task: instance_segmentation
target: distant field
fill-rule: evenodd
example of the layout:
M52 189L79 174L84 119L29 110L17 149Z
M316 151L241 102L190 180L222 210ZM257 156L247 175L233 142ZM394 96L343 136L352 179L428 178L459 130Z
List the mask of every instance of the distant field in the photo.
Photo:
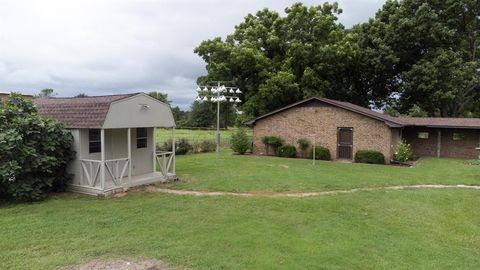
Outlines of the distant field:
M216 130L195 129L197 130L189 129L176 129L176 139L186 138L191 142L206 140L215 140L215 136ZM237 131L237 128L230 128L227 130L220 130L221 145L226 145L230 144L230 140L232 135ZM172 131L169 129L157 129L157 143L160 144L172 138ZM246 129L250 136L252 136L252 130Z

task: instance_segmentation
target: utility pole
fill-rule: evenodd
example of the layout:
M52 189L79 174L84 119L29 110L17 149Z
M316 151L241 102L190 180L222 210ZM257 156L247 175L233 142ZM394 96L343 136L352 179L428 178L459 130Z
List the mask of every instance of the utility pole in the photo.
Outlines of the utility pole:
M232 83L232 81L213 81L209 83L216 84L215 86L198 86L197 89L198 97L194 100L201 102L210 102L217 103L217 108L216 131L216 148L217 158L220 150L220 102L228 102L232 103L237 104L241 102L240 98L236 95L243 93L238 87L231 86L227 87L222 83Z

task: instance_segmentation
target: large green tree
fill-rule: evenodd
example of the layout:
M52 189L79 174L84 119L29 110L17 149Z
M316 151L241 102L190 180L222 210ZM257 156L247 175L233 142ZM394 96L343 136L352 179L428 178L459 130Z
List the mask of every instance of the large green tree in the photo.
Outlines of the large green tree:
M297 3L285 9L286 15L281 17L277 12L266 9L258 11L255 15L249 14L242 23L235 27L235 31L224 40L216 38L202 42L194 51L203 58L207 65L208 74L198 79L200 84L212 80L233 80L242 90L243 110L250 116L256 116L283 106L308 96L318 95L351 101L364 105L368 104L369 100L368 94L361 89L352 87L353 83L350 77L345 75L353 72L358 56L356 43L353 35L348 33L341 24L337 23L337 17L342 11L336 3L310 7Z
M388 106L403 114L408 114L412 109L424 111L429 115L448 116L479 115L480 92L478 70L479 66L480 4L478 0L388 0L372 19L347 30L336 20L341 11L336 3L309 7L299 3L286 8L284 16L267 9L260 10L255 15L249 14L226 39L216 38L202 42L194 51L206 61L208 74L199 78L199 84L211 80L234 80L243 90L243 109L248 116L256 116L308 96L318 95L351 102L365 106L374 103L379 109Z
M356 75L364 89L378 94L374 100L380 103L384 102L383 97L390 96L400 113L408 113L414 106L418 106L432 116L462 116L476 110L480 104L480 96L479 77L477 73L479 66L479 58L478 54L480 27L479 19L480 11L480 2L476 0L405 0L401 1L387 1L374 18L353 28L358 40L361 58Z
M185 124L190 127L216 127L217 104L209 102L201 102L195 101L191 106L188 115L188 122ZM227 128L234 125L236 118L236 111L233 104L226 102L220 103L220 128Z
M166 104L170 105L172 101L168 100L168 95L167 93L163 93L158 91L152 91L148 93L148 95Z
M50 88L47 88L43 89L39 92L38 97L54 97L56 94L54 89Z

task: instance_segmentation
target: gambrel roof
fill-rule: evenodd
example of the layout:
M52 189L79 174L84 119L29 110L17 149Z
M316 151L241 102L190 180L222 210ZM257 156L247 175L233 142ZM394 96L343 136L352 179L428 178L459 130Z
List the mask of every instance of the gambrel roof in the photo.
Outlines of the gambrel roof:
M102 127L112 102L136 95L137 94L125 94L121 95L111 95L86 97L48 98L36 98L34 101L38 109L40 115L51 118L63 122L67 128L100 128Z
M170 106L144 93L135 93L133 94L99 96L68 98L38 98L34 100L40 115L46 117L52 118L64 123L66 127L71 129L90 128L94 129L105 128L109 129L118 128L153 127L174 127L175 123Z

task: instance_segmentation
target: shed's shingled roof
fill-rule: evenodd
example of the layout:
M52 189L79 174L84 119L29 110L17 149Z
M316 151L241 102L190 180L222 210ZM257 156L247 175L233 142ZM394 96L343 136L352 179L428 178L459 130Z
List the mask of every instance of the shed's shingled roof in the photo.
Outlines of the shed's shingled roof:
M68 98L36 98L34 101L38 109L39 114L43 116L55 119L64 123L67 128L100 128L102 127L108 111L112 102L136 95L136 94L111 95Z
M267 117L288 109L302 104L312 100L318 100L328 104L361 114L374 119L385 122L388 126L393 127L418 126L442 128L465 128L480 129L480 118L446 118L424 117L394 117L363 107L348 102L344 102L320 97L313 97L289 105L256 118L245 123L248 125L254 125L256 121Z

